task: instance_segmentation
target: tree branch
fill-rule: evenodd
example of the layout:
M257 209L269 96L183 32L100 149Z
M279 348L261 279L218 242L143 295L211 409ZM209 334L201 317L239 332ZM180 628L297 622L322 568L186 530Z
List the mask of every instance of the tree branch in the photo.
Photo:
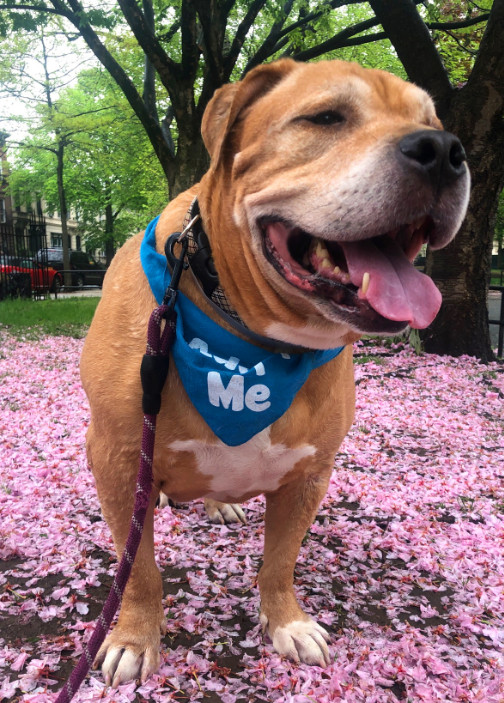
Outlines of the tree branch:
M182 0L181 7L181 35L182 57L182 67L184 79L193 83L196 77L199 64L201 49L198 43L197 8L198 3L197 0Z
M376 41L387 39L387 35L384 31L360 37L352 37L347 40L341 40L337 42L333 39L320 45L299 53L300 54L292 54L292 56L295 60L302 61L307 61L318 57L330 51L351 46L357 46L375 42Z
M50 152L57 156L57 148L48 146L38 145L31 144L23 141L19 142L9 140L9 147L18 147L22 148L40 150Z
M320 18L326 10L316 10L303 16L295 22L289 25L278 34L277 39L279 39L297 29L303 27ZM358 4L362 4L363 0L331 0L327 2L322 3L332 9L347 5Z
M176 83L174 79L174 72L176 68L176 64L166 53L155 35L152 31L144 14L134 0L117 0L127 22L140 46L153 65L167 91L172 95L176 89ZM75 2L75 0L66 0L69 2Z
M412 0L369 0L371 6L397 53L410 79L419 86L429 91L435 100L441 115L446 112L452 93L452 89L447 72L435 47L427 27L416 9L415 4Z
M460 21L444 22L427 22L426 25L429 29L445 31L466 28L486 21L490 18L490 13L485 13L475 17Z
M504 98L504 52L502 48L502 39L504 32L504 0L494 0L487 24L485 32L481 41L475 63L467 84L468 88L477 84L486 85L492 88L496 97L500 96L501 105L500 110L502 115L502 102Z
M180 21L176 20L173 24L167 31L163 34L158 35L159 40L164 42L169 43L173 37L180 29Z
M146 53L144 59L144 73L142 98L146 108L156 121L159 121L156 102L155 77L155 68ZM143 8L145 20L151 33L153 35L155 30L154 21L154 14L152 0L143 0Z
M284 29L285 22L292 8L293 3L291 0L287 0L284 6L284 17L273 24L268 35L253 56L249 59L241 76L242 77L253 68L267 60L268 58L276 53L288 43L287 34L295 29L308 23L316 19L322 15L322 11L314 12L293 23ZM330 5L343 4L341 0L333 0Z
M245 16L237 29L233 42L229 51L225 57L224 64L224 82L228 81L242 48L247 35L259 12L263 9L266 4L267 0L255 0L250 6ZM283 11L286 18L290 12L294 0L287 0L284 6ZM283 24L284 20L280 22Z
M44 5L38 5L18 4L14 5L10 4L0 4L0 10L6 10L10 11L15 10L22 10L38 12L46 12L50 14L54 14L60 16L62 15L61 11L55 9ZM66 13L64 16L68 16Z
M360 38L346 40L345 37L350 37L380 23L374 18L370 18L344 30L322 44L299 52L285 50L284 56L292 56L297 60L305 61L315 58L335 49L364 44L387 37L381 33L375 34ZM261 46L247 64L243 75L256 65L263 62L284 48L289 41L288 35L295 30L307 26L322 16L323 10L315 10L293 23L282 29L285 20L273 26L268 36ZM363 0L332 0L326 5L332 9L346 5L355 4L361 4ZM424 0L412 0L415 5L421 4Z
M223 42L225 30L226 18L218 10L217 3L212 0L192 0L192 2L187 2L183 5L194 5L195 11L190 15L186 8L186 19L182 26L186 23L187 45L187 51L189 51L189 42L192 38L193 45L197 45L196 12L200 22L203 35L203 42L199 47L203 52L206 63L205 79L208 75L212 86L216 87L224 82L223 57ZM194 32L194 38L190 33Z
M461 51L462 51L474 57L478 54L477 50L473 50L465 46L464 45L460 39L450 31L446 31L446 34L457 44Z
M60 110L59 113L61 115L70 118L76 118L89 115L94 114L112 109L116 109L114 105L104 107L77 113L73 113L71 114ZM77 132L82 131L86 131L84 130L77 130Z
M174 117L174 113L173 106L170 104L167 109L164 117L161 123L161 128L165 139L172 154L175 158L176 151L170 127Z
M373 27L380 24L379 20L373 18L358 23L337 33L334 37L316 46L292 55L297 60L306 61L343 46L346 46L345 41L353 36Z

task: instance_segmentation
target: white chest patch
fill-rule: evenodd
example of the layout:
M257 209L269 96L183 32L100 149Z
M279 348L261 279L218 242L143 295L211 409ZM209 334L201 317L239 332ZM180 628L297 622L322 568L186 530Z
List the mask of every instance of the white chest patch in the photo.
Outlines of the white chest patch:
M279 486L283 477L303 458L314 455L317 451L314 446L306 444L296 448L289 448L280 443L272 444L270 438L270 428L268 427L245 443L235 447L228 446L219 440L212 445L196 440L181 440L170 443L169 448L176 451L188 451L194 453L198 469L203 475L211 477L209 497L226 502L233 498L238 498L249 492L260 493L276 490Z

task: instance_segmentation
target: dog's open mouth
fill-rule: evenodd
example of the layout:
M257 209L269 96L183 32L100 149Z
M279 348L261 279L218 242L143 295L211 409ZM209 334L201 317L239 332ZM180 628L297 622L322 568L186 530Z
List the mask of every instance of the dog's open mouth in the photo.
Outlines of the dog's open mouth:
M427 216L370 239L351 242L336 242L314 236L281 220L266 219L260 223L263 239L264 254L286 281L309 295L317 296L344 310L348 314L354 310L361 317L366 317L366 310L376 318L376 313L387 320L420 329L427 327L435 317L441 304L441 295L431 279L417 270L412 263L423 244L428 241L433 222Z

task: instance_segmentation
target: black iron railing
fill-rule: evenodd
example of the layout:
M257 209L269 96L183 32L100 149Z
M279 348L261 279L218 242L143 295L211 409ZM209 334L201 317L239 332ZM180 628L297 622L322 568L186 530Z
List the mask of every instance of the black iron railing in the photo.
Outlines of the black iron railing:
M499 291L501 295L500 298L500 308L499 319L489 319L489 325L499 325L498 336L497 355L501 358L503 357L504 335L504 286L490 285L488 290L495 291Z

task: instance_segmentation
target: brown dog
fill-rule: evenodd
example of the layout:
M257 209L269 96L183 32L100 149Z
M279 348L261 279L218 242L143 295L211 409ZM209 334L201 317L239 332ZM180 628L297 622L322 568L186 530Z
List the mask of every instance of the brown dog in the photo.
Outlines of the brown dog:
M259 576L261 620L277 652L298 661L321 665L328 664L327 632L301 610L293 591L293 573L300 545L326 491L338 447L353 421L354 399L351 343L363 333L394 334L410 326L427 327L439 309L440 296L430 280L410 264L425 241L437 248L447 245L459 228L467 207L469 178L462 147L454 136L443 131L429 96L420 89L386 73L338 61L303 64L284 60L252 70L242 82L218 89L204 115L202 133L211 158L211 168L196 187L176 198L162 213L155 230L156 249L161 254L169 234L179 230L196 195L219 282L230 306L240 317L238 338L260 335L258 350L278 358L295 358L342 345L343 352L312 370L283 414L242 443L222 442L191 403L181 382L182 368L171 363L158 422L154 466L155 487L142 540L123 601L118 623L98 655L107 682L115 684L137 677L144 679L158 668L160 636L164 628L160 574L153 557L153 512L159 490L182 502L203 496L224 503L240 502L263 492L267 497L264 560ZM112 533L119 556L124 548L133 504L142 425L139 367L145 348L147 322L156 302L140 262L141 234L129 240L115 257L105 279L102 297L86 341L81 364L82 380L92 409L87 448L103 511ZM237 412L246 407L259 415L270 406L270 389L264 379L245 391L241 374L247 370L229 348L229 359L219 358L197 335L189 345L217 363L237 370L228 385L208 372L208 397L223 413L226 409L239 430L248 428ZM234 327L210 304L192 270L182 274L181 291L225 331ZM260 364L254 367L258 376L265 373Z

